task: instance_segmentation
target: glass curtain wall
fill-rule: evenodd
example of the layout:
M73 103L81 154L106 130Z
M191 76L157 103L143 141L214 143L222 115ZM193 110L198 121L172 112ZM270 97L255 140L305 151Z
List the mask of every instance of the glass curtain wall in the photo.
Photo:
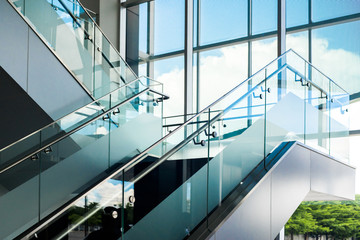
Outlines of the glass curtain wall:
M212 0L192 0L193 16L186 15L185 0L177 1L157 0L140 4L140 46L140 72L164 83L164 92L171 96L171 100L164 103L164 117L184 114L185 108L185 84L187 80L185 75L186 69L192 68L192 95L194 112L199 111L254 73L277 56L277 30L278 0L230 0L225 2ZM351 104L356 103L360 96L360 0L339 1L335 0L285 0L286 6L286 49L292 48L302 56L331 78L351 94ZM185 50L185 36L189 35L185 29L186 18L193 23L193 46ZM186 66L185 61L186 51L190 51L193 55L192 66ZM360 132L360 127L351 130L350 147L356 145L351 142ZM359 121L359 116L351 112L351 122ZM350 111L359 107L350 107Z
M193 45L191 50L193 54L193 77L192 81L193 107L194 111L199 111L218 98L276 57L277 53L277 28L278 0L245 0L239 1L231 0L221 4L217 1L193 0L193 16L187 16L193 24ZM302 56L342 86L352 95L352 101L356 101L360 91L360 0L352 0L345 3L335 0L328 1L322 0L286 0L286 49L292 48ZM164 83L164 91L171 96L171 100L164 103L164 116L181 115L185 110L185 73L185 23L186 17L185 0L172 2L164 0L158 0L140 4L139 26L140 73L155 78Z
M192 64L193 77L192 81L193 85L193 108L195 112L199 111L254 73L272 59L276 58L277 46L276 36L277 20L277 0L244 0L240 1L232 0L221 4L217 1L193 0L193 14L192 18L193 28L192 36L194 41L191 50L193 54ZM164 104L164 117L184 114L185 90L185 31L185 0L173 2L162 0L157 1L140 4L139 51L140 61L139 72L154 78L165 84L164 92L171 95L171 99ZM266 49L269 56L262 57L261 48ZM259 56L252 57L254 51ZM264 39L264 34L269 37ZM261 20L266 17L266 21Z
M245 0L239 1L231 0L221 4L217 1L193 0L193 17L189 20L193 22L193 73L194 87L193 92L195 103L198 111L212 100L216 99L221 94L211 94L220 87L222 93L254 73L272 59L276 57L277 44L276 40L278 0ZM335 0L328 1L322 0L286 0L286 49L292 48L302 56L332 78L351 93L360 93L360 30L360 0L353 0L344 2ZM185 57L185 0L171 2L163 0L140 4L139 48L140 52L140 72L151 77L167 77L173 80L165 80L165 92L177 91L174 102L184 101L184 87L178 87L185 84L184 65ZM166 63L177 62L173 67ZM169 109L172 105L169 100ZM215 78L218 82L214 85ZM175 113L169 110L169 114Z

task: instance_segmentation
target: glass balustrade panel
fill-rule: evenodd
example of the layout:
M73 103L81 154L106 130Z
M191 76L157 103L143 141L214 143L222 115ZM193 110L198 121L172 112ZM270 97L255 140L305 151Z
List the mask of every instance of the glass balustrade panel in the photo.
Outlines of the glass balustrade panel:
M330 155L331 155L341 160L348 162L349 156L349 119L350 115L348 111L349 107L349 94L345 92L342 88L335 84L336 83L330 82L331 97L329 105L330 117Z
M0 239L13 239L39 221L39 182L40 180L39 175L41 156L38 155L32 159L27 159L9 170L0 174L0 212L2 219L0 226ZM26 182L26 184L22 183Z
M329 108L328 93L318 88L311 84L307 89L305 99L305 144L306 144L325 153L329 153Z
M219 135L216 137L210 135L209 148L209 155L208 210L210 213L232 190L236 186L246 177L253 168L263 160L264 156L264 149L265 99L264 94L261 90L265 85L265 71L262 71L252 77L251 84L246 83L240 87L246 94L239 98L230 95L223 100L228 106L222 111L219 112L211 110L211 118L212 125L209 131L212 133L213 126ZM219 109L215 104L214 109ZM221 105L224 103L220 102L217 104ZM241 89L235 91L241 91Z
M125 177L125 182L129 181L133 187L135 201L133 205L133 218L125 221L125 239L182 239L187 236L206 215L207 160L207 144L203 146L190 141L180 149L173 154L170 158L164 161L156 156L150 155L135 166L126 170ZM198 141L205 139L204 134L200 134Z
M123 222L128 218L132 219L132 204L129 200L129 196L133 196L133 188L126 182L124 183L122 172L103 182L98 186L94 188L76 201L65 211L47 226L51 228L56 226L56 231L48 232L46 230L40 231L37 234L39 238L61 239L65 238L72 239L83 239L87 238L96 239L104 238L109 239L117 239L121 237L121 229L124 227ZM124 195L123 193L124 189L126 189Z
M267 155L277 146L284 141L295 141L304 142L304 119L305 115L304 111L304 97L307 86L303 85L301 81L296 81L296 74L287 68L286 68L277 73L267 76L265 87L263 90L265 95L266 105L266 123L265 127L266 131L265 134L266 144L265 155Z
M142 82L140 85L139 81L144 81L140 79L138 81L134 81L87 105L67 115L62 118L38 131L33 133L26 137L5 148L0 151L0 163L2 168L23 158L34 152L41 147L51 143L58 138L88 122L110 109L123 102L127 99L134 96L147 88ZM41 143L39 140L41 134Z
M162 124L161 115L154 114L154 109L161 108L162 103L154 101L154 97L160 97L159 95L155 96L147 92L130 102L119 107L113 111L111 118L110 149L110 165L118 164L122 164L127 162L144 151L155 142L161 139L162 135Z

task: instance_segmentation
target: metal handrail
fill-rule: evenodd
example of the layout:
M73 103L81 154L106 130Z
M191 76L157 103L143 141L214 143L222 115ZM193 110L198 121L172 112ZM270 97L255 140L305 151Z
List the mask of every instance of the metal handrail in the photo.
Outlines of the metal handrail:
M140 75L142 76L139 76L139 78L143 77L151 80L152 81L156 82L157 83L159 84L157 85L162 85L164 84L159 81L144 75Z
M291 49L287 50L290 51L297 55L300 58L313 68L317 70L319 73L325 77L334 84L346 93L349 94L349 93L340 86L329 77L326 75L311 63L305 59L300 55L298 53Z
M268 79L265 79L259 83L249 91L236 101L216 116L210 121L202 126L181 142L163 155L163 156L154 162L135 176L128 180L134 184L145 176L155 168L165 161L176 152L197 136L203 131L206 131L207 128L216 121L217 121L230 109L235 105L242 100L246 98L262 84L262 83ZM143 153L134 158L133 164L128 164L120 168L98 184L100 184L108 179L113 177L123 170L133 166L137 164L140 160L145 158L143 157L146 156L148 148ZM273 76L287 69L286 64L279 69L270 75ZM83 196L89 193L89 189ZM192 117L196 119L196 116Z
M328 91L327 91L323 89L318 85L311 80L309 79L305 76L299 72L294 68L288 65L288 68L299 76L303 79L308 82L312 85L317 89L322 92L323 92L327 95L329 95Z
M79 0L74 0L78 2L80 6L84 9L84 11L93 22L96 27L97 27L104 37L112 47L121 59L123 61L133 74L134 76L138 76L135 73L125 60L124 60L119 52L112 43L106 35L102 30L98 24L94 20L88 12L87 10Z
M103 182L111 178L120 172L130 167L146 154L166 139L173 135L181 129L190 124L192 120L198 117L209 109L215 105L227 96L236 90L236 89L244 84L254 77L258 72L260 72L276 60L283 56L283 55L270 63L253 75L239 84L207 107L202 110L194 116L189 119L180 126L175 129L171 132L154 143L146 149L141 153L125 164L113 173L100 182ZM170 156L174 151L180 148L195 137L201 132L205 130L207 126L218 120L219 116L220 117L240 101L247 97L263 83L267 79L264 79L232 104L212 119L209 123L204 125L195 132L185 139L179 144L171 150L165 154L161 159L166 159L166 156ZM277 73L284 70L285 66L284 66L274 72L278 72Z
M93 43L96 48L97 51L101 52L102 57L105 59L105 60L118 75L121 76L121 74L119 73L113 64L110 60L104 53L101 49L101 48L96 42L94 38L93 40L90 36L91 36L82 26L78 21L77 17L73 14L63 2L62 0L58 0L65 10L82 30L85 34L87 39ZM84 10L89 16L93 22L94 24L95 22L84 8L83 8ZM121 77L119 78L125 83L127 82ZM119 56L123 62L127 63L121 58L120 54ZM138 75L134 74L135 77L138 77L136 76ZM126 67L130 68L129 66ZM95 31L94 34L95 35ZM95 36L93 37L95 38Z
M140 80L140 79L144 77L140 77L136 79L135 79L132 81L123 85L116 89L112 91L106 95L98 99L94 100L86 105L81 107L77 109L49 124L24 137L12 143L1 149L0 148L0 152L1 152L24 140L25 139L49 127L57 122L62 119L64 119L75 113L80 110L95 103L100 101L103 98L110 95L124 87L126 87L135 82ZM169 96L165 94L157 92L157 91L150 89L149 90L157 94L162 95L163 95L165 100L169 98ZM141 84L146 87L150 87L145 85L140 81Z
M182 118L192 115L194 115L197 113L189 113L187 114L183 114L170 116L164 117L162 118L166 121L168 119L183 117ZM259 104L257 105L252 105L248 107L239 107L233 108L233 110L246 109L251 108L255 108L265 106L265 104ZM218 112L222 111L220 110L213 110L215 111L211 111L211 113ZM266 104L266 105L273 104L275 103L268 103L270 104Z
M90 12L95 15L98 15L98 13L95 13L97 12L90 10L92 9L86 8L82 6L75 0L66 0L74 4L78 4L76 5L80 6L87 11Z
M88 122L98 118L104 115L113 109L129 101L144 92L145 90L162 96L160 100L165 100L169 99L169 96L165 94L149 88L147 88L141 92L110 109L99 115L95 118L86 122L68 133L63 136L64 137L68 136L70 132L71 133L87 124ZM83 108L99 101L104 96L99 99L94 100L85 106L82 107L51 123L32 133L8 145L0 150L1 152L28 138L41 131L49 127L54 124L58 121L71 115ZM61 0L58 0L61 4L68 13L74 20L79 27L84 31L85 35L90 36L90 35L86 30L82 28L80 23L78 21L76 16L74 16ZM117 53L121 59L131 71L135 77L137 76L132 70L129 66L122 58L117 50L111 43L101 29L98 27L98 28L104 36L108 42L112 45L112 47ZM143 77L138 77L132 81L128 83L124 82L125 84L114 90L106 95L109 95L123 87L127 86L138 80ZM76 0L81 7L83 8L86 13L91 19L96 26L98 26L89 13L88 13L86 8L83 7L81 3ZM106 57L102 51L102 54L107 62L114 67L107 57ZM14 166L26 159L20 159L20 160L10 166ZM49 144L46 146L51 145L64 138L60 138ZM0 174L1 173L9 169L9 166L4 169L0 170ZM159 84L163 85L163 84L150 78L149 79ZM40 151L45 149L47 147L43 147L36 152L40 152ZM115 69L115 70L121 77L121 74ZM144 87L145 85L141 81L140 82ZM32 155L36 154L34 151ZM31 156L26 156L29 157Z
M169 158L173 154L197 136L203 131L211 124L216 121L226 112L224 111L221 112L207 124L205 124L169 151L160 158L138 174L138 175L129 181L136 182L141 179L145 176L156 167ZM133 166L140 162L148 153L152 149L162 142L165 139L169 137L179 130L179 129L184 127L190 123L190 118L187 122L175 129L175 130L159 140L146 149L141 153L112 173L101 181L100 181L95 185L98 185L104 182L120 173L120 172ZM227 110L232 108L232 106L237 104L238 102L247 97L263 83L267 79L265 79L262 81L245 94L243 96L228 107ZM44 225L51 221L53 219L58 215L55 214L52 218L44 222L36 229L40 229ZM90 189L74 199L72 202L73 203L78 199L83 196L87 195L91 190ZM215 104L214 102L200 112L204 112L209 109L209 106L213 106ZM239 86L246 82L252 78L248 78L248 79L244 81L237 86ZM191 119L197 118L200 113L198 113L197 116L192 117ZM65 211L63 208L59 213ZM278 70L278 72L284 70L282 66L282 70ZM235 90L236 89L232 89L231 92ZM69 207L71 203L66 206Z
M168 134L157 141L147 148L141 153L133 158L128 162L123 165L116 170L111 173L105 178L97 182L93 187L94 187L102 183L115 176L121 172L135 165L142 159L153 149L160 144L165 140L173 135L181 129L185 127L191 123L195 119L210 109L226 97L242 86L254 77L260 72L267 68L271 64L283 57L287 53L291 50L288 50L280 56L274 60L258 71L250 77L239 84L232 89L221 97L212 103L192 117ZM140 179L157 166L167 159L174 153L181 148L207 128L216 121L234 106L247 97L269 78L289 68L286 63L268 77L261 81L237 100L213 118L190 135L173 148L167 152L158 160L142 171L134 180L138 181ZM78 199L86 195L91 191L92 187L72 200L68 202L68 205L62 208L48 220L42 223L34 230L32 232L36 231L41 228L48 223L66 209L73 203Z
M60 7L54 4L53 0L52 2L49 2L49 3L56 11L59 10L63 12L67 12L67 10L63 9ZM81 6L78 3L71 0L65 0L67 1L78 6ZM78 16L74 16L77 18L86 22L90 22L89 21L85 19ZM92 14L96 15L98 14L93 11L89 9L87 9L88 11L94 13Z
M253 114L249 115L246 115L234 117L227 118L217 119L217 121L227 121L241 119L245 118L258 117L264 115L262 114ZM169 124L163 125L163 128L166 128L180 126L183 124L181 123L171 123L173 124ZM189 124L192 125L208 122L207 120L202 120L198 121L195 121ZM216 112L221 112L220 110L218 111L213 111Z
M71 135L87 125L96 120L106 115L113 110L126 103L136 98L142 94L149 91L153 91L151 89L147 88L146 88L135 95L115 105L111 108L97 116L83 123L77 127L49 143L41 147L35 151L31 153L26 155L19 160L15 161L17 162L12 163L0 170L0 174L6 171L19 164L27 159L28 159L42 151L55 144L65 138Z
M210 120L204 122L209 122L203 125L189 136L182 141L177 145L167 152L160 158L154 162L132 179L129 181L137 182L145 176L155 168L165 161L171 156L201 133L202 131L206 131L208 127L217 121L227 112L234 106L241 101L246 98L252 93L264 82L269 78L287 69L288 69L299 75L299 72L294 69L287 64L284 65L272 73L271 75L260 82L249 91L233 103L228 107L222 111L220 113ZM321 91L326 92L322 88L318 86L314 83L308 79L308 81ZM192 119L196 118L200 115L198 114L190 118ZM121 170L117 171L117 173L129 167L125 167ZM210 104L206 109L207 110L211 109L209 106L214 104ZM291 49L284 53L285 54L290 51L295 52ZM174 132L181 127L181 126L174 130ZM253 76L262 70L262 69L255 74ZM281 55L280 57L275 60L280 59ZM271 64L270 62L267 66ZM249 80L251 77L245 81ZM113 176L117 174L113 174Z
M264 82L269 78L283 71L289 67L287 64L285 64L279 68L275 71L271 75L260 82L250 90L237 100L209 121L208 120L208 124L205 124L196 131L189 136L176 146L166 153L157 161L152 164L147 168L140 173L139 176L141 178L144 176L154 168L170 157L170 156L181 148L207 128L207 127L215 122L234 106L244 99L248 97L254 91ZM182 128L186 126L191 123L193 119L198 118L200 115L208 110L234 91L246 82L247 82L260 72L267 68L270 65L281 58L290 51L294 51L291 49L284 53L276 59L272 61L253 75L239 84L231 90L225 94L217 100L192 117L183 124L175 129L164 137L159 140L146 149L140 154L131 160L101 182L111 178L123 170L128 168L138 161L142 157L155 147L166 139L174 134ZM295 73L299 74L299 72L295 70ZM308 81L312 84L314 82ZM321 87L320 90L325 91L321 89Z
M150 146L137 156L124 165L113 174L106 179L111 178L119 172L129 167L130 166L145 154L154 148L166 139L173 135L182 128L183 128L189 124L195 119L221 101L226 97L236 90L241 86L250 80L273 63L284 57L288 52L292 51L294 50L290 49L285 52L277 58L259 70L254 74L236 86L228 92L221 97L193 116L186 121L180 126L176 128L165 136ZM208 125L215 121L240 101L246 97L247 97L265 81L268 79L264 79L249 91L228 107L222 111L210 121ZM191 141L191 139L198 135L198 133L204 130L206 128L202 129L205 125L194 133L187 138L181 142L186 142ZM281 68L277 69L271 76L277 74L281 71L288 67L285 63Z

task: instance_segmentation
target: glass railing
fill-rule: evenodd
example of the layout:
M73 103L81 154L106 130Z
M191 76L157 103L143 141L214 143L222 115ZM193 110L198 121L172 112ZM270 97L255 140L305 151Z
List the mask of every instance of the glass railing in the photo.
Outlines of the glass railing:
M36 31L40 35L66 66L74 75L79 82L96 98L101 97L121 86L137 78L136 76L119 54L84 8L75 0L9 0L15 7L20 12Z
M25 159L31 157L31 154L40 149L44 150L52 141L72 132L83 125L88 123L118 105L130 100L145 91L150 90L155 92L162 93L162 84L145 77L141 77L88 104L80 108L50 124L9 145L1 149L0 150L0 173L5 169L10 167L20 159ZM161 116L161 109L157 111L157 107L150 110L154 113L154 109L157 116ZM154 94L153 92L149 92L149 96Z
M167 96L161 93L162 85L150 79L142 77L125 85L18 141L0 150L0 216L10 216L0 227L0 239L11 239L30 227L47 217L47 216L83 191L88 186L107 175L107 171L122 165L143 151L154 142L162 137L162 102ZM21 209L21 214L13 214L19 209Z
M327 154L335 155L346 161L347 157L346 143L348 132L348 124L347 107L349 95L328 78L294 52L290 50L200 112L191 116L187 121L181 120L182 125L172 129L169 133L108 177L72 204L50 224L56 224L60 221L67 221L67 226L52 235L56 240L64 237L95 238L101 236L110 238L139 239L184 239L193 232L200 223L210 223L208 217L222 202L249 174L253 169L261 164L265 167L270 165L265 159L276 146L288 141L298 141L311 146ZM297 72L298 65L292 65L293 60L303 63L304 69ZM49 234L46 229L37 234ZM321 75L321 79L312 79Z

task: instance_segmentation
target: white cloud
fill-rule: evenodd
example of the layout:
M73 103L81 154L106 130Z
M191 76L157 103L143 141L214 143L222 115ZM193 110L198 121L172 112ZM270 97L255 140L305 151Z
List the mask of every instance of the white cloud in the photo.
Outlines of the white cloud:
M122 202L122 183L119 181L112 180L110 179L91 191L87 196L88 200L88 202L94 202L99 203L99 205L103 207L110 206L116 206L118 207ZM130 196L134 196L134 189L130 186L132 185L124 185L126 186L124 199L125 201L125 205L126 205ZM81 206L84 202L78 202L80 203L76 204Z
M210 104L223 95L238 84L247 78L247 70L248 66L247 59L247 44L240 44L242 45L233 46L220 49L220 56L210 56L202 57L200 63L200 104L201 108L203 108Z
M320 39L316 38L313 42L313 46L314 51L313 58L314 65L345 89L350 92L359 91L360 89L360 56L352 52L341 49L328 49L328 41L325 39Z
M170 98L170 99L165 101L164 104L164 116L172 116L176 115L183 114L183 110L181 107L183 106L184 92L184 69L175 68L171 72L165 73L159 76L156 80L160 82L164 83L164 93L171 97Z

